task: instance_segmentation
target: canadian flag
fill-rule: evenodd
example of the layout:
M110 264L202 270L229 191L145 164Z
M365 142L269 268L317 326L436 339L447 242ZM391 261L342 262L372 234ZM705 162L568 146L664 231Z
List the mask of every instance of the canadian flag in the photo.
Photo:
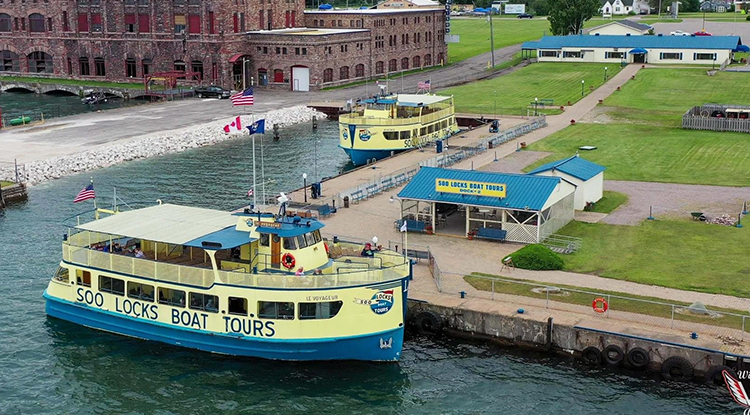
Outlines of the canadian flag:
M238 132L242 131L242 128L240 116L238 116L229 124L225 125L223 129L225 133L229 134L231 133Z

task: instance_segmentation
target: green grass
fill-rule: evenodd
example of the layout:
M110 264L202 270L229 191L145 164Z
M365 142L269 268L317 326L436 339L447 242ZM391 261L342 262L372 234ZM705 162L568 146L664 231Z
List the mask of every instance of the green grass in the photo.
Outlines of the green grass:
M607 290L597 290L562 284L555 284L554 287L561 288L566 295L556 294L549 294L550 301L591 307L594 299L600 296L606 297L610 295L610 308L614 311L623 311L670 319L672 314L672 308L664 303L673 304L687 307L691 303L667 301L656 297L643 296ZM529 280L518 280L528 284L516 283L489 274L473 273L464 277L464 280L478 290L493 291L492 279L494 279L494 291L498 293L535 298L537 299L546 300L547 296L545 292L536 293L532 291L533 286L529 284L537 284L541 286L551 286L540 282ZM725 315L720 318L712 318L686 313L674 312L675 320L686 321L742 330L742 317L731 315ZM750 313L740 310L709 307L711 311L749 316ZM583 293L569 290L587 291L594 294ZM661 303L656 305L645 301Z
M573 254L563 256L565 263L564 269L569 271L594 274L604 277L680 289L745 297L750 297L750 286L747 282L747 276L750 272L750 263L747 259L747 248L750 244L750 231L746 228L738 228L692 221L686 211L684 221L672 220L645 221L637 226L595 224L572 222L555 233L582 238L582 249Z
M679 128L629 124L579 124L568 127L548 137L529 146L529 150L549 152L553 154L523 169L528 171L542 164L574 155L579 146L588 145L598 146L597 150L586 152L584 158L607 167L605 174L606 180L626 180L730 186L750 186L750 138L747 134L739 133L686 130Z
M58 78L36 77L1 76L0 77L0 81L7 82L22 82L35 83L58 84L72 85L96 87L115 88L130 88L143 89L143 83L122 83L87 80L64 79Z
M14 184L16 183L8 181L2 180L0 180L0 187L6 187Z
M591 211L601 213L610 213L623 204L627 202L628 198L626 194L618 192L610 191L604 191L602 199L595 203L594 209Z
M460 43L448 43L448 55L450 63L455 63L486 52L490 52L490 25L485 18L479 19L451 19L451 34L460 36ZM534 19L493 19L494 45L496 49L541 38L545 33L549 34L550 27L548 20Z
M656 23L680 23L684 20L677 18L679 19L664 18L662 19L642 19L638 21L639 23L646 24L650 25Z
M604 67L608 66L608 76L613 76L620 70L619 66L593 63L572 64L564 63L545 63L531 64L507 75L487 80L475 82L441 91L441 94L453 95L457 112L484 114L488 113L525 115L527 108L534 99L554 99L554 106L567 105L567 101L576 102L581 99L581 80L585 80L585 93L589 94L589 86L599 87L604 81ZM546 113L559 113L559 110L548 111Z

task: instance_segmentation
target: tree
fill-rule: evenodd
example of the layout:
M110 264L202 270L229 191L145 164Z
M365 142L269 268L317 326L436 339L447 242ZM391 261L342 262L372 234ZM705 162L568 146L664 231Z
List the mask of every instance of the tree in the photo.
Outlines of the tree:
M548 3L551 32L555 35L564 35L581 33L585 21L589 20L590 18L599 13L600 5L600 0L556 0Z
M536 14L538 16L543 16L549 14L549 8L547 0L529 0L528 5L530 10L528 12ZM556 0L551 0L554 1Z
M679 11L682 12L696 12L700 11L700 1L698 0L682 0L681 3L682 3L679 7Z

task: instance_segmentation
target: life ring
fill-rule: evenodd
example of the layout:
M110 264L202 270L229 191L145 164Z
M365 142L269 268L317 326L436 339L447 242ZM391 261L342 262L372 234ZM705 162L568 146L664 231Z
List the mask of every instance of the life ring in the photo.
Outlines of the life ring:
M599 297L594 300L592 304L593 310L598 313L605 313L608 309L608 304L605 298Z
M590 346L585 348L582 352L582 359L587 363L594 366L598 366L601 365L602 359L602 354L598 347Z
M429 310L425 310L417 314L415 320L415 324L418 330L422 334L435 334L441 331L443 324L442 319L439 314L433 311Z
M327 255L330 256L330 249L327 243L324 242L324 244L325 250Z
M288 269L293 269L296 263L296 261L294 257L291 253L285 253L281 258L281 262L284 267Z
M693 377L694 369L691 363L684 358L677 356L672 356L664 361L662 364L661 371L662 376L667 380L681 381L684 382L690 381Z
M645 349L638 347L634 347L628 351L626 358L629 365L635 368L644 368L648 366L650 362L650 358L648 353Z
M610 344L604 348L602 355L603 358L606 363L613 366L618 366L625 360L625 355L622 348L614 344Z
M717 365L709 368L705 376L705 383L710 386L722 386L726 384L722 371L727 371L733 378L737 379L737 375L735 370L725 365Z

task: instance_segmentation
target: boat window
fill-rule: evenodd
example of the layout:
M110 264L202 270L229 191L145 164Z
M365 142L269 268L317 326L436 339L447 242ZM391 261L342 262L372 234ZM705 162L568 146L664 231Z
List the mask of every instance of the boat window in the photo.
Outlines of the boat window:
M399 138L399 133L397 132L383 132L383 136L387 139L385 140L398 140Z
M120 279L113 278L100 275L99 278L99 291L104 292L110 293L118 295L125 295L125 288L124 281Z
M313 232L314 238L316 243L323 241L319 230L317 230Z
M159 299L158 303L179 307L185 307L185 291L169 289L167 288L159 288L158 291Z
M243 298L233 297L230 296L228 299L228 313L238 315L248 315L247 304L247 299Z
M214 312L218 312L219 300L217 296L207 294L195 293L190 292L190 308L205 311Z
M427 134L427 129L426 127L422 127L421 129L420 127L420 136L425 136L423 135Z
M311 246L315 244L316 242L314 235L311 233L307 233L303 235L307 243L306 244L307 246Z
M294 302L278 302L258 301L258 317L266 319L279 319L290 320L294 319Z
M150 285L133 282L128 282L127 286L128 288L128 297L142 300L152 302L154 301L154 286Z
M80 269L76 269L77 284L80 285L88 287L91 287L91 275L89 271L84 271Z
M339 312L343 304L343 301L338 301L307 303L299 303L299 316L300 320L323 319L329 319L335 317Z
M428 133L430 133L434 132L434 124L430 124L428 127Z
M263 246L269 246L269 234L265 233L260 233L260 245Z
M441 129L443 129L447 128L447 121L443 121L439 124L441 124Z
M284 238L283 239L283 248L286 250L293 250L297 249L294 237L286 237Z
M69 282L69 268L59 267L56 273L55 274L54 279L65 283Z
M401 131L400 134L400 139L403 140L410 139L411 137L411 131Z
M304 235L299 235L295 238L297 238L297 242L300 249L307 247L308 245L306 242Z

